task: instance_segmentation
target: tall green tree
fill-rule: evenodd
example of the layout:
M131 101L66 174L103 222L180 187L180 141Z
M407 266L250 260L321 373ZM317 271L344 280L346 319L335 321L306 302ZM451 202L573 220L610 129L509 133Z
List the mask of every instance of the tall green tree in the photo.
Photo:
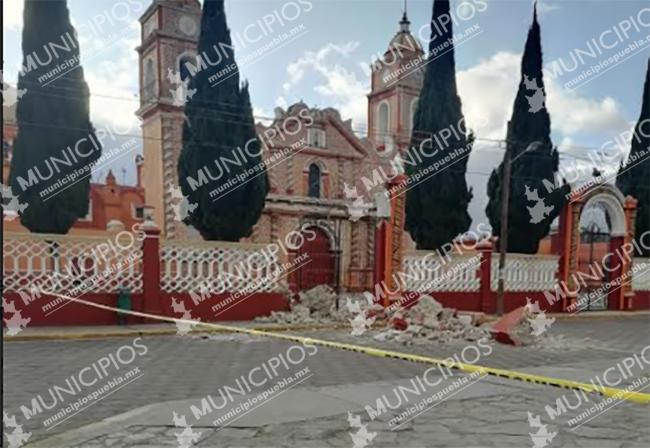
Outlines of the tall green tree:
M542 53L540 29L535 8L533 22L529 30L521 66L521 78L507 134L506 151L510 152L512 170L511 174L508 222L508 239L507 250L511 252L532 254L537 252L539 241L549 233L551 223L559 214L566 201L565 197L570 191L570 187L556 182L559 160L558 152L553 146L550 136L551 128L550 117L545 105L545 90L542 69ZM494 235L500 235L501 225L501 197L503 185L504 161L491 174L488 184L489 201L486 208L486 213L492 227Z
M101 155L101 146L89 117L89 91L79 59L79 48L76 33L71 23L66 0L26 0L24 6L24 26L22 36L23 66L18 83L18 91L22 94L16 106L17 130L10 170L10 185L12 192L26 207L20 213L20 222L32 232L66 234L77 219L88 214L90 183L90 169Z
M433 4L431 35L427 65L422 88L415 113L412 138L407 160L418 162L406 164L406 174L414 177L429 171L427 179L418 182L406 192L406 228L420 249L435 250L469 229L471 219L467 210L473 195L466 182L465 176L467 163L474 139L466 130L460 99L457 92L452 23L443 26L447 21L444 17L450 17L450 5L448 0L435 0ZM452 44L443 54L434 55L433 49L440 44L449 40ZM445 163L444 158L452 153L457 155ZM446 141L440 137L452 132Z
M639 244L637 244L637 256L650 256L650 251L647 247L649 239L645 238L641 242L641 236L645 233L650 232L650 59L646 71L641 111L632 139L630 153L626 164L621 165L617 177L617 185L624 195L631 195L638 201L635 225L635 238Z
M236 241L251 234L252 228L261 215L268 190L268 180L260 153L260 144L256 133L248 87L246 83L241 85L225 13L223 0L204 0L198 55L203 58L204 68L190 78L189 91L197 90L185 106L186 119L183 130L183 145L178 164L179 183L184 196L196 207L184 221L196 228L206 240ZM189 178L196 179L200 172L206 173L206 168L210 174L208 183L200 187L192 186ZM236 159L241 166L229 164L227 171L221 158ZM209 80L214 74L225 74L216 82ZM260 168L252 175L244 173L255 167ZM226 188L216 195L209 194L220 187ZM229 182L242 176L243 178L228 186Z

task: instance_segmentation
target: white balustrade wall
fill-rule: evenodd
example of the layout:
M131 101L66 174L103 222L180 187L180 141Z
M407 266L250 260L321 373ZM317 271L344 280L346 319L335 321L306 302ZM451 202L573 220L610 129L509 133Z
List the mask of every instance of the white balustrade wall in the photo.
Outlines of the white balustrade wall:
M506 263L504 272L505 276L505 291L550 291L554 289L557 283L557 273L559 265L559 256L546 255L507 254ZM492 253L491 280L491 287L492 291L498 290L499 262L499 253Z
M650 258L635 258L633 261L632 286L633 291L650 291Z
M279 290L287 287L286 272L282 272L277 256L269 251L267 245L217 242L182 242L161 240L161 289L166 292L209 291L213 293L219 293L239 291L254 292L270 292Z
M45 290L53 288L60 293L74 291L76 296L85 292L116 293L121 286L127 288L134 292L141 292L143 287L142 274L142 244L133 234L125 232L118 235L97 237L89 236L50 235L26 233L3 233L3 286L5 292L25 291L37 286Z
M405 290L409 291L428 292L442 291L455 292L474 292L479 290L480 282L478 270L480 263L480 254L464 255L453 255L448 259L442 258L435 253L426 251L416 251L406 254L403 261Z

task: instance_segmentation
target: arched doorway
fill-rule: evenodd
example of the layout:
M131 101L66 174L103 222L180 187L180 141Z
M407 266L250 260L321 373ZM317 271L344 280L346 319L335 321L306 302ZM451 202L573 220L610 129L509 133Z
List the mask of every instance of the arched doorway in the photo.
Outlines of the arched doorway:
M294 291L306 290L318 285L328 285L335 288L335 255L332 249L330 237L324 230L318 227L313 226L304 228L302 233L303 237L303 244L291 254L294 261L300 256L300 261L291 273L289 280L291 289Z
M611 266L607 264L611 243L611 226L612 218L607 207L601 202L590 200L584 207L580 219L579 227L580 235L580 242L578 252L578 262L577 269L578 275L581 280L578 294L577 311L607 310L607 292L604 287L611 279Z
M631 272L632 258L627 250L633 238L636 200L630 197L625 198L616 186L609 184L602 184L574 192L561 215L560 223L562 246L560 265L560 279L567 284L566 290L578 293L564 299L563 309L570 311L603 309L618 310L630 309L633 296L631 288Z

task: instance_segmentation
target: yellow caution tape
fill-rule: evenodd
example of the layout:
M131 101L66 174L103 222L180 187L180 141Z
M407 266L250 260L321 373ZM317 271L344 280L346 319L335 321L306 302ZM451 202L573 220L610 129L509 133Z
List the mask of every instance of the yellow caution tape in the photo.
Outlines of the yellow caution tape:
M46 293L89 306L124 314L173 323L182 323L227 332L240 333L257 336L267 337L310 345L314 345L362 353L372 356L390 358L451 368L470 373L477 373L509 379L570 389L581 390L588 393L597 393L620 400L624 400L642 404L650 404L650 394L600 386L576 381L560 379L510 370L488 367L419 355L331 341L295 335L284 334L262 330L252 329L163 316L135 311L125 310L70 297L56 293L44 291Z

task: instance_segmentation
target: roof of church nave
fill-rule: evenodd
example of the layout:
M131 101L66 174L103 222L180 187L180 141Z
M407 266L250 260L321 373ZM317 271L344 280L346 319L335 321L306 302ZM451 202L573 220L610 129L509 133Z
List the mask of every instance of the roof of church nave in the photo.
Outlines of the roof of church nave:
M328 107L322 109L315 107L310 107L301 100L289 106L286 110L280 107L274 108L274 119L269 125L259 122L256 125L259 134L266 129L279 126L281 129L283 121L290 117L301 117L302 121L306 121L308 116L313 118L314 123L318 124L329 123L343 135L351 145L358 149L361 154L366 155L373 147L372 143L365 137L361 138L355 134L352 125L352 119L343 120L340 113L336 108ZM305 109L308 113L300 113Z

